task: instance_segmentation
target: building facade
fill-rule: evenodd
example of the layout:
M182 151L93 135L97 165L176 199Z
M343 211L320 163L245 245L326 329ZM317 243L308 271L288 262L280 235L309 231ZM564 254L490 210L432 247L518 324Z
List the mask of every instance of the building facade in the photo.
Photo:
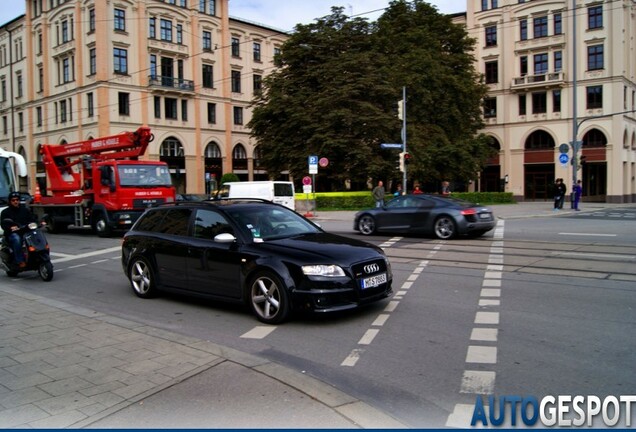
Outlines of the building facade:
M582 179L585 200L618 203L636 201L636 2L631 0L468 0L466 16L455 16L456 23L464 20L469 35L477 40L475 56L478 70L482 73L490 91L484 102L485 133L490 136L499 152L477 179L476 188L483 191L504 190L513 193L518 200L543 200L552 198L552 186L556 178L563 178L570 192L574 179ZM571 163L573 141L580 142L576 174ZM567 157L561 155L561 144L566 144Z
M250 103L255 92L259 91L263 78L274 69L273 59L287 36L284 32L228 16L229 0L27 0L26 14L0 27L0 146L21 153L29 164L29 180L22 186L32 191L36 183L46 192L46 181L38 150L40 145L74 142L136 130L141 125L149 125L155 137L146 158L168 162L178 192L203 193L212 190L223 173L233 172L243 180L268 179L267 172L259 166L259 149L254 144L246 125L250 120Z

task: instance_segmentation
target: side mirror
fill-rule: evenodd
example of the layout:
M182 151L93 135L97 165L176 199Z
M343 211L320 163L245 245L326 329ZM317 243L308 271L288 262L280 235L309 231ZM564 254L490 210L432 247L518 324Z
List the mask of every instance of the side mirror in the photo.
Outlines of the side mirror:
M229 233L223 233L219 234L214 237L214 241L218 243L231 243L235 241L237 238L233 235Z

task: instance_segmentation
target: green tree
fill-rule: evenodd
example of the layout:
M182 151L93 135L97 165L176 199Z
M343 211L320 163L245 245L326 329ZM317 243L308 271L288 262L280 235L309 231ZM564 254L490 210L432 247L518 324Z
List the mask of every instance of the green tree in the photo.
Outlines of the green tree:
M264 80L263 90L253 101L253 116L248 126L263 152L262 164L272 173L288 170L297 179L307 174L307 157L311 154L329 158L329 168L320 170L320 175L335 180L330 188L343 189L346 180L353 180L359 187L369 180L401 178L396 171L397 151L379 149L382 142L401 142L401 121L396 117L397 101L401 99L403 86L407 88L407 124L408 150L414 157L409 169L410 177L425 181L473 178L491 152L486 138L476 134L483 125L481 119L481 101L487 90L474 69L472 50L474 41L468 37L465 30L424 1L393 1L376 23L345 16L342 8L332 8L332 14L307 25L298 25L283 46L276 60L278 69ZM316 182L325 185L326 178Z
M398 155L380 150L379 144L394 135L399 123L392 112L395 98L391 87L382 73L382 61L372 47L372 28L366 20L359 18L351 19L342 14L342 8L332 8L332 14L307 25L297 25L294 32L283 46L277 61L278 70L264 80L264 91L255 98L253 115L249 125L255 138L263 151L262 162L271 173L288 170L297 179L308 173L307 158L311 154L330 159L329 167L320 170L320 175L326 177L317 182L323 184L328 178L335 183L334 188L343 189L345 180L354 179L364 182L369 178L382 178L393 170Z
M463 27L452 23L451 17L439 13L436 8L421 0L395 0L377 22L374 46L387 61L385 74L394 88L407 87L407 150L413 155L409 170L409 177L424 181L457 180L468 180L473 178L492 154L488 138L478 133L483 127L481 105L487 90L482 78L474 69L474 58L472 54L475 41L468 37Z

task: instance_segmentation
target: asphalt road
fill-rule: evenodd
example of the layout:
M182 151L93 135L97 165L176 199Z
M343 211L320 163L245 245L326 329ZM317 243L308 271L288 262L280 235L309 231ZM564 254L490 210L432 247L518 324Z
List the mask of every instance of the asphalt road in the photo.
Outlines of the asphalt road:
M461 239L443 242L430 238L374 236L367 239L384 247L391 259L395 276L395 298L357 311L330 316L300 317L280 326L261 326L244 307L171 296L150 300L136 298L122 272L119 257L120 239L100 239L83 232L49 235L57 275L51 283L41 282L36 275L11 281L12 287L54 299L262 356L323 380L389 413L414 428L466 425L465 406L472 406L480 393L533 395L538 398L549 394L618 395L633 392L636 331L636 271L635 220L608 214L603 215L505 220L495 231L479 239ZM322 222L326 229L357 237L348 222Z

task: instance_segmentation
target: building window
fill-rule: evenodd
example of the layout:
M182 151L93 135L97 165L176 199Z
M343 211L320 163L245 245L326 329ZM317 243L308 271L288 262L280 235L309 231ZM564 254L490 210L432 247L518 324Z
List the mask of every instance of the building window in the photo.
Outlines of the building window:
M216 104L212 103L208 103L207 106L207 119L209 124L215 124L216 122Z
M8 120L7 116L3 116L3 134L6 135L8 134Z
M184 99L184 100L181 101L181 107L182 121L187 121L188 117L188 101Z
M485 62L485 80L487 84L497 83L498 81L498 62L496 61Z
M114 48L114 73L121 74L128 74L127 67L127 50L118 48Z
M172 138L168 138L162 143L160 150L160 156L180 157L184 157L184 151L183 147L178 140Z
M590 86L586 88L587 98L587 109L598 109L603 107L602 99L603 95L602 86Z
M38 69L38 92L43 92L44 90L44 73L43 66L39 66Z
M486 47L495 46L497 45L497 30L496 26L489 26L485 28Z
M522 40L523 41L528 39L528 28L527 21L528 20L524 19L520 21L520 40Z
M593 6L588 8L588 29L597 29L603 27L603 17L602 4L597 6Z
M17 89L17 97L20 98L23 96L23 83L22 74L20 73L16 73Z
M63 79L63 83L67 83L71 81L71 70L70 59L66 58L62 60L62 71L63 71L62 75Z
M87 109L88 117L91 118L94 116L94 97L92 92L88 92L90 93L87 93Z
M261 61L261 44L259 43L253 43L253 60L259 62Z
M588 46L588 70L598 70L604 68L604 52L603 54L604 49L603 45L595 45L593 46Z
M36 110L36 115L37 127L41 127L43 123L42 124L43 119L42 114L42 107L37 107Z
M548 54L546 53L542 53L544 54L540 54L534 55L534 75L539 75L546 74L548 71Z
M157 75L157 59L156 55L152 54L150 56L150 73L151 79L156 79Z
M488 0L482 0L481 3L481 10L484 11L488 10Z
M41 55L43 51L43 37L42 32L38 32L37 37L37 55Z
M556 13L558 14L554 14L554 35L558 35L562 34L563 31L562 26L562 14L560 13Z
M203 64L202 67L202 84L204 88L213 88L213 66L211 65Z
M149 17L149 38L154 39L156 39L156 19L155 17L151 17L150 19Z
M202 42L204 51L211 51L212 49L212 39L211 32L207 31L203 31Z
M541 114L547 112L547 92L537 92L532 94L532 103L533 105L532 110L533 114Z
M231 71L231 86L232 92L236 93L240 93L241 91L241 72L239 71Z
M239 38L235 37L231 37L231 53L233 57L240 57L240 42Z
M88 12L89 16L89 32L95 32L96 28L96 21L95 10L94 8L90 8Z
M533 30L534 38L540 38L548 36L548 21L547 17L538 17L533 19Z
M562 51L555 51L554 54L554 71L557 72L561 72L562 68Z
M483 105L484 111L484 117L487 118L493 118L497 116L497 107L496 98L485 98L484 101Z
M165 118L174 120L178 119L177 106L177 99L171 98L167 98L167 96L164 100L164 102Z
M96 73L96 48L91 48L89 51L89 74L91 75L95 75Z
M60 121L61 123L65 123L67 120L67 119L66 101L62 100L59 102L60 114Z
M261 91L262 89L262 76L258 74L254 74L253 77L253 89L254 93L257 93Z
M114 9L114 27L115 31L124 31L126 30L125 21L125 10L119 9Z
M162 118L161 117L161 97L157 96L154 96L154 117L158 119Z
M525 94L520 94L518 99L519 107L519 115L522 116L526 115L527 111L526 105L527 103L527 98Z
M561 110L561 90L555 90L552 92L553 108L553 112L557 113L562 111Z
M118 92L118 102L119 114L122 115L129 115L130 113L130 106L129 93L122 92Z
M520 57L520 70L521 76L526 76L528 73L528 60L527 56L524 56Z
M215 14L215 0L199 0L199 12L208 14L209 15L214 16Z
M0 85L1 101L4 102L5 102L7 98L7 94L6 81L7 80L3 79L0 81Z
M242 125L243 123L243 108L241 107L234 107L233 110L233 120L235 125Z
M70 37L69 24L68 20L63 20L61 23L61 43L65 43L70 41Z
M183 40L183 28L181 24L177 24L176 29L176 43L180 45L182 44Z
M24 117L22 112L18 113L18 126L19 132L23 132L24 130Z
M166 41L172 42L172 22L169 20L161 19L160 22L160 36L161 40Z

